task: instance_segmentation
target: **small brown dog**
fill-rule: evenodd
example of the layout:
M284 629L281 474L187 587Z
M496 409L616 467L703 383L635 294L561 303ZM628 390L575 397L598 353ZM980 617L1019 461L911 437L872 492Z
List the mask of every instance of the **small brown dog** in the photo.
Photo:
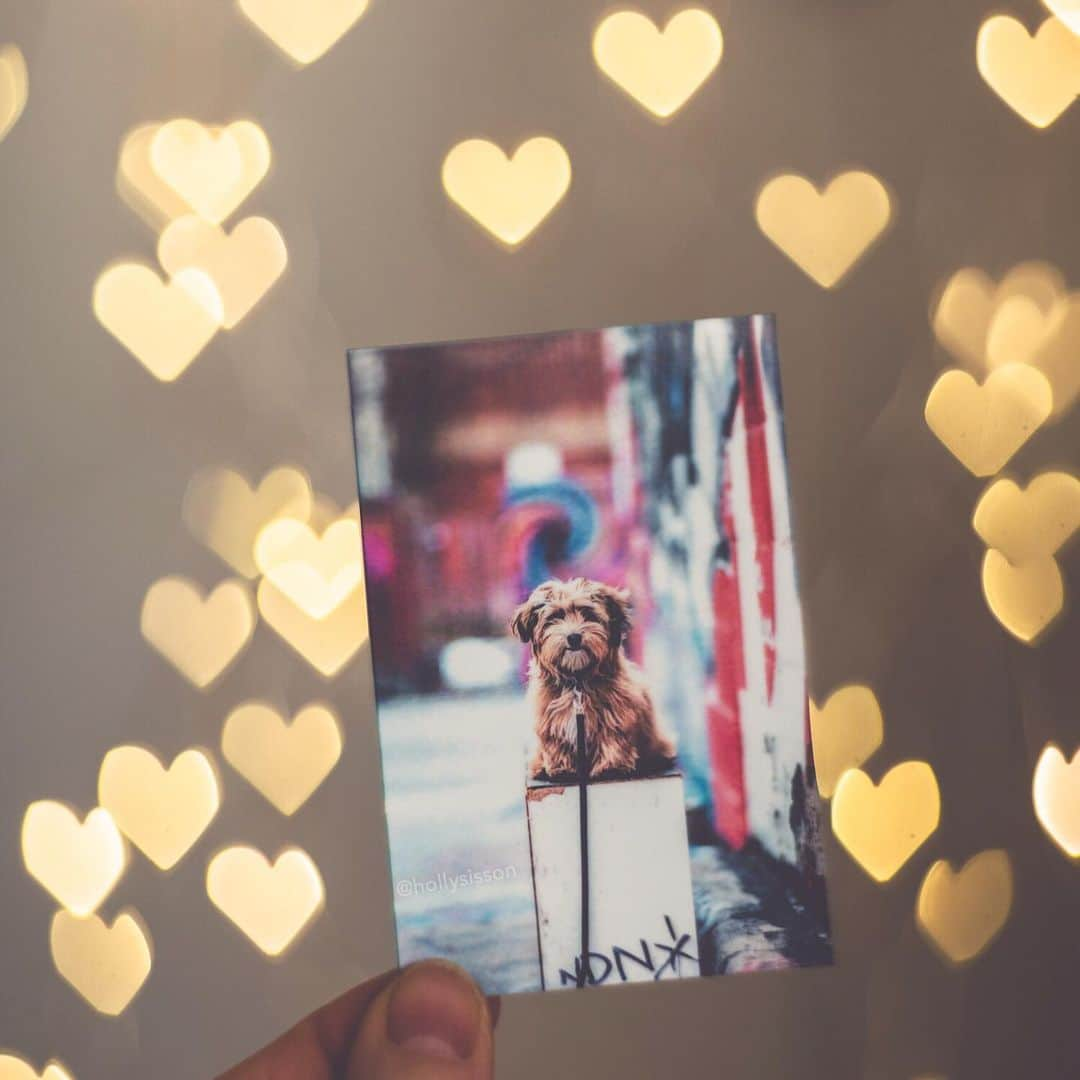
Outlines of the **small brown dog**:
M660 729L639 668L624 656L621 646L630 627L630 598L628 592L581 577L568 581L552 580L540 585L516 611L510 624L514 633L533 648L528 689L533 702L538 746L528 766L532 778L564 778L576 775L576 712L584 712L586 752L590 778L639 776L663 771L675 761L674 744Z

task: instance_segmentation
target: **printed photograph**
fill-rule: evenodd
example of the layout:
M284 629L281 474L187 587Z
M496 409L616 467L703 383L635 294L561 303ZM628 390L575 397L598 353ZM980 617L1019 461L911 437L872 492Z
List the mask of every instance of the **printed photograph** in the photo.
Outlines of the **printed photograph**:
M776 330L772 316L756 315L441 344L351 350L348 355L370 628L399 959L443 956L465 967L488 993L550 990L817 966L832 962L816 788L808 725L803 633L792 533Z

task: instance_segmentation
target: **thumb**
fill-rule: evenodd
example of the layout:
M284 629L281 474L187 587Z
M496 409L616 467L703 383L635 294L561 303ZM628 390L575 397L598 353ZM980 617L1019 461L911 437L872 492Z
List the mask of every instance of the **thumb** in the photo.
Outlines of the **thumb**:
M492 1080L494 1073L493 1022L487 1002L477 986L462 969L445 961L431 960L409 966L379 994L366 1013L353 1043L346 1075L349 1080L460 1080Z

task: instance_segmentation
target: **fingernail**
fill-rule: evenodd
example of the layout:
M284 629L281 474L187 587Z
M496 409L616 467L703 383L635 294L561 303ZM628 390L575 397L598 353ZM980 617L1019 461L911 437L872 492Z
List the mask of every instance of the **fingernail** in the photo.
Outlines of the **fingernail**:
M480 1029L482 1000L475 986L465 973L453 965L440 961L426 961L407 968L393 986L388 1004L387 1030L391 1040L401 1047L434 1059L467 1060L472 1056Z

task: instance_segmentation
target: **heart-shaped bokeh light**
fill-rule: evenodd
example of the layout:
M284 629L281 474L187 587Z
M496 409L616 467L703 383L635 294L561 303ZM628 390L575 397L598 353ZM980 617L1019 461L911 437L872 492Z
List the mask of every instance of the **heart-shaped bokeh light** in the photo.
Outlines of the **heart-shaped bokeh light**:
M118 263L104 270L95 283L92 302L94 312L100 323L138 359L143 366L161 381L172 381L182 374L218 331L224 320L224 309L213 279L198 269L183 269L171 281L163 282L153 270L139 263Z
M1012 906L1013 892L1013 877L1010 859L1004 850L985 850L970 858L956 873L946 860L939 860L930 867L921 886L916 905L916 922L923 934L949 962L959 965L971 961L986 949L999 934L1007 921Z
M107 752L98 773L98 800L110 813L123 834L163 871L172 868L195 843L216 816L220 803L218 779L209 758L200 750L190 749L180 753L166 769L154 753L138 746L119 746Z
M454 146L445 158L442 169L442 182L447 195L472 218L505 244L512 247L524 241L561 201L570 186L571 168L569 156L556 140L546 137L535 137L522 143L510 159L495 143L482 139L468 139Z
M926 762L906 760L890 769L877 786L864 771L851 768L841 776L832 799L831 810L833 832L854 860L876 881L884 882L892 878L936 829L940 819L940 794L933 770Z
M261 852L252 847L239 845L227 848L214 856L207 869L206 886L209 898L261 951L270 956L279 956L314 919L324 904L324 886L318 868L308 854L296 847L283 851L272 864Z
M1022 488L1013 480L1003 477L991 484L979 499L973 515L973 527L987 547L996 549L1015 565L1054 555L1066 544L1080 526L1080 479L1064 471L1042 472Z
M982 587L988 606L999 623L1019 640L1032 645L1063 611L1065 598L1063 577L1056 561L1052 556L1045 556L1017 565L1012 564L1003 553L990 548L985 553L982 569Z
M287 722L272 706L262 702L247 702L234 709L227 718L222 733L222 752L228 763L283 814L292 815L303 805L337 764L342 750L341 728L336 715L329 706L319 703L309 704L298 712L291 722Z
M975 476L989 476L999 472L1052 413L1052 390L1046 377L1035 368L1021 364L1010 364L993 370L980 385L970 374L959 369L951 369L940 376L930 391L925 406L925 419L931 430L954 456Z
M232 580L223 581L208 595L188 579L172 576L156 581L146 593L141 610L141 632L147 641L196 687L204 689L220 677L247 645L255 629L256 618L248 589L243 582Z
M63 909L54 915L50 929L50 949L57 971L94 1008L108 1016L117 1016L125 1010L149 976L152 964L152 952L148 933L134 912L124 911L109 926L97 914L80 918Z
M834 177L821 192L806 178L793 173L777 176L763 186L756 201L755 216L760 229L782 252L823 288L831 288L838 284L883 233L891 219L891 202L886 186L875 176L865 171L849 171Z
M31 804L25 812L21 834L22 855L27 871L67 909L79 916L93 912L111 892L123 874L126 866L126 852L122 836L110 813L101 807L92 809L82 822L73 810L61 803L42 799Z
M1053 17L1046 19L1032 36L1021 22L1012 16L1000 14L989 17L981 26L977 39L976 54L978 70L986 82L1008 106L1035 128L1045 128L1055 122L1080 93L1080 38L1058 19Z
M719 25L708 11L689 7L673 15L662 32L644 13L627 10L614 12L600 22L593 39L593 53L598 67L618 86L655 116L666 119L678 111L701 86L719 64L723 53L723 36Z
M1074 752L1070 762L1057 745L1047 744L1040 755L1033 775L1033 801L1036 817L1048 835L1071 858L1080 860L1080 745Z

